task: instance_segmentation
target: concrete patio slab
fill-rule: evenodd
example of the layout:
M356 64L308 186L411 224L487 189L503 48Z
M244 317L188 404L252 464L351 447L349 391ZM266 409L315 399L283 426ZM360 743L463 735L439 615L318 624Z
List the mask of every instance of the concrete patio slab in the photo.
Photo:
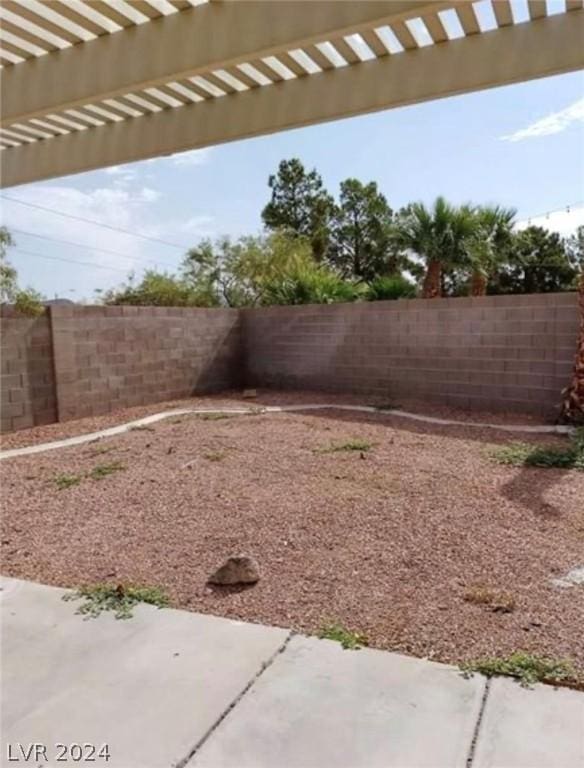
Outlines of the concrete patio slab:
M288 631L181 611L138 606L131 620L115 620L110 614L84 621L75 611L75 604L61 600L64 590L9 579L3 580L2 603L2 766L15 766L7 758L7 744L43 743L49 747L45 766L57 766L55 743L109 744L110 762L96 761L112 768L166 768L183 762L195 746L285 642Z
M513 681L499 678L492 680L478 736L472 768L584 768L584 696L581 692L565 689L554 689L549 686L537 685L532 689L523 688Z
M463 679L458 670L448 666L374 650L347 651L331 641L295 636L238 704L236 711L229 714L188 764L189 768L354 768L428 768L465 766L470 751L485 684L484 678Z
M376 650L347 651L335 642L293 635L289 631L187 612L138 605L131 620L116 620L109 614L85 621L75 613L75 604L61 600L66 590L5 578L0 595L1 621L1 767L55 768L69 764L88 764L110 768L453 768L584 768L584 693L541 686L527 691L511 680L496 679L488 685L480 674L466 681L454 667ZM110 760L57 762L56 743L108 745ZM19 748L35 744L46 746L46 757L23 759Z

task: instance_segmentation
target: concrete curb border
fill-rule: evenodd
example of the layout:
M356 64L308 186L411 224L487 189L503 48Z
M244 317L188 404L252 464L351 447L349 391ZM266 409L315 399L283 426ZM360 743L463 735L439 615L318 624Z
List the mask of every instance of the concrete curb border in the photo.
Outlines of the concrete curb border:
M503 425L480 422L465 422L422 415L400 410L385 410L370 406L323 403L321 404L311 404L276 406L262 406L254 408L194 408L174 409L157 413L113 427L60 440L43 443L36 445L0 451L0 460L9 459L82 444L124 433L134 428L149 425L170 417L191 414L231 414L236 415L297 412L312 410L331 409L353 411L394 416L430 424L462 427L485 428L514 433L547 434L571 435L575 428L564 425Z

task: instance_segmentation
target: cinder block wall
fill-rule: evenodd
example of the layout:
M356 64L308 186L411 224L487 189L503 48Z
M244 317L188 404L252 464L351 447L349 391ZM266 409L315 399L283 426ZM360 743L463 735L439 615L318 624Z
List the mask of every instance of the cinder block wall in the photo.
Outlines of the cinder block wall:
M563 388L568 384L575 353L578 329L578 313L576 293L427 300L408 300L354 304L264 308L243 311L248 385L311 389L381 395L392 401L411 397L471 408L554 414Z
M36 320L20 317L9 309L2 309L1 340L2 384L2 432L104 413L121 408L245 386L315 389L383 396L391 401L412 397L470 408L554 414L563 388L568 384L576 348L578 329L577 296L564 294L407 301L249 309L176 309L145 307L95 307L55 306Z
M3 307L0 312L0 380L1 416L0 425L1 431L10 431L53 422L57 420L56 409L56 394L53 364L50 319L47 313L37 318L24 318L9 308Z
M197 393L217 391L242 384L243 366L239 314L237 310L139 307L80 307L56 306L51 308L55 369L57 373L57 397L59 421L104 413L120 408L189 396Z

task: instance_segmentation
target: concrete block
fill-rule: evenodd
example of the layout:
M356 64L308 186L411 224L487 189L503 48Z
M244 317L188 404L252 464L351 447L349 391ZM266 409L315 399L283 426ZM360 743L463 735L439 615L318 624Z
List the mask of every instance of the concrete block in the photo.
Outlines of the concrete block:
M109 743L111 757L107 768L166 768L181 762L281 646L288 633L283 630L202 615L147 606L137 606L133 619L116 621L110 614L84 621L75 611L75 603L61 601L65 590L7 579L2 594L2 747L7 743ZM43 765L59 768L54 759Z
M456 669L408 657L371 650L350 651L333 642L296 636L239 702L236 716L228 715L188 764L189 768L316 768L462 768L466 765L484 688L484 681L480 676L466 681Z
M494 679L491 685L478 735L472 768L582 768L584 764L584 693L566 689L554 689L550 686L538 685L531 689L525 689L514 681L503 679Z

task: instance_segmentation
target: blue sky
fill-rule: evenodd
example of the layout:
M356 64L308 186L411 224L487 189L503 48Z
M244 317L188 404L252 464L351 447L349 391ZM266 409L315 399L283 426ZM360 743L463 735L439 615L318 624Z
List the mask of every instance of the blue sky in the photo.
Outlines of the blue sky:
M139 275L145 267L175 269L186 249L207 235L255 233L261 229L260 213L269 196L267 180L282 158L298 157L309 167L317 167L330 191L337 195L339 182L352 175L366 182L374 179L395 209L414 199L430 203L440 193L452 201L494 202L517 208L519 222L531 221L566 234L584 221L584 73L580 72L388 111L163 158L6 190L5 195L178 244L177 249L2 200L2 220L13 232L17 245L9 257L19 273L21 284L32 286L51 298L56 294L77 300L93 298L95 289L105 289L122 281L131 269ZM24 231L81 244L72 246L35 238ZM91 263L93 267L42 258L32 253ZM570 214L561 211L537 220L539 214L572 205Z

